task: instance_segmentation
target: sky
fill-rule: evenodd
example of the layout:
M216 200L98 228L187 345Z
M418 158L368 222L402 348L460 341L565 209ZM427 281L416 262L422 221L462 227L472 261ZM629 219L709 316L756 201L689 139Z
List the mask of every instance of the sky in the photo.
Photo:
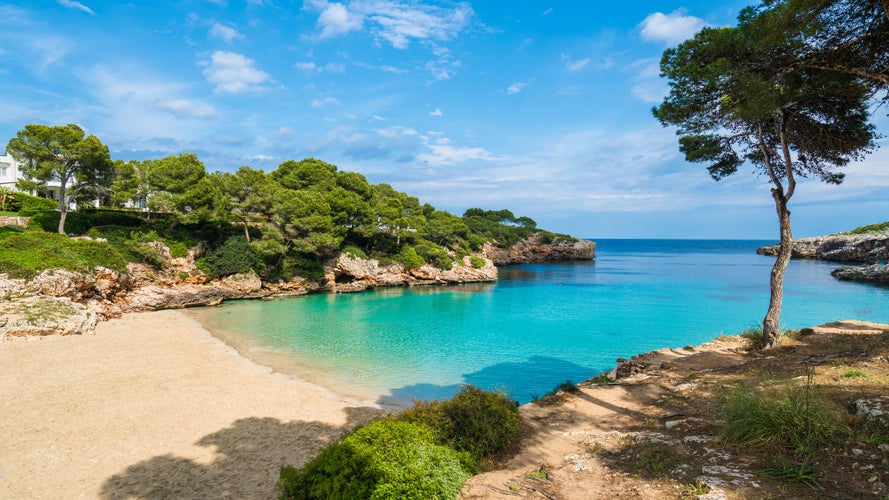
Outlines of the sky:
M713 182L702 165L686 163L678 150L674 129L661 127L650 112L668 92L657 65L663 52L706 26L734 26L739 11L753 0L677 0L618 2L579 0L472 1L460 2L400 0L191 0L167 1L31 0L0 4L0 145L29 123L60 125L76 123L108 145L113 159L148 159L194 151L211 171L233 171L244 165L272 172L283 161L314 157L366 176L371 183L386 183L440 209L460 215L466 208L506 209L535 219L540 227L585 238L725 238L778 240L777 220L767 181L748 168L723 181ZM795 237L832 233L889 219L889 141L882 139L883 147L862 162L848 166L846 182L839 187L804 181L791 202ZM883 134L889 133L887 110L874 108L874 122Z

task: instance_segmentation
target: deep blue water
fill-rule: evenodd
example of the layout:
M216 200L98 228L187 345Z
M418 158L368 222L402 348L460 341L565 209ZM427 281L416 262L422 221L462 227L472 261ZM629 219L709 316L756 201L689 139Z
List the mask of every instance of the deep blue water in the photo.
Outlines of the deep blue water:
M755 248L771 242L759 241L664 240L598 240L596 262L512 266L500 269L500 280L495 284L384 290L349 295L316 295L267 301L240 301L192 311L201 324L258 360L339 392L378 393L382 403L404 403L415 397L424 399L450 396L463 383L504 390L523 403L566 380L581 381L613 367L616 359L655 349L701 343L722 334L735 334L760 322L768 304L770 271L774 258L755 255ZM782 327L797 328L842 319L858 319L889 323L889 288L837 281L829 273L837 264L793 260L787 272Z

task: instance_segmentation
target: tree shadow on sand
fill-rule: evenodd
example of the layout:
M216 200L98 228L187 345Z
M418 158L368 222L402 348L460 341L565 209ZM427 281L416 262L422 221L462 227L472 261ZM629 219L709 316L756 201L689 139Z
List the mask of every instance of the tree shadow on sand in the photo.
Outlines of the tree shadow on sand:
M524 362L505 362L492 365L462 376L463 384L470 384L486 390L503 390L510 396L524 403L544 394L569 379L576 383L593 377L603 371L582 366L566 360L545 356L531 356ZM385 406L407 406L414 399L425 400L449 398L459 391L460 384L440 385L420 383L393 389L378 400L378 404Z
M203 437L195 444L206 447L215 447L218 458L206 465L190 459L169 454L160 456L129 466L126 470L107 479L102 486L101 499L140 499L173 498L179 499L232 498L275 498L275 487L280 467L287 465L300 466L314 456L325 446L355 427L369 421L380 414L380 410L372 408L346 408L347 422L340 427L318 422L293 421L285 423L273 418L248 418L237 420L230 426Z

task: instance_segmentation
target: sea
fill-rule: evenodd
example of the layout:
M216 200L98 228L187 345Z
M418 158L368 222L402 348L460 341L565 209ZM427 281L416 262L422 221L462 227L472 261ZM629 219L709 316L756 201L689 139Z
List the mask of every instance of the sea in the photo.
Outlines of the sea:
M263 301L235 301L187 311L203 327L253 361L351 399L394 407L410 404L413 399L427 400L450 397L465 383L505 392L522 403L543 395L562 382L581 382L613 367L617 359L657 349L699 344L724 334L733 335L760 324L768 305L770 270L775 258L755 254L757 248L774 242L742 240L649 240L599 239L596 261L503 266L497 283L385 289L353 294L320 294ZM849 318L889 324L889 288L836 280L829 272L839 264L808 260L792 260L786 273L781 328L801 328Z

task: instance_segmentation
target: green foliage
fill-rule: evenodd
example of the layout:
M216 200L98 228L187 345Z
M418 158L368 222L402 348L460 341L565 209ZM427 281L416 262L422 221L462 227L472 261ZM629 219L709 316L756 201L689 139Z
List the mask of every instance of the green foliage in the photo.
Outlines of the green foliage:
M417 252L415 248L409 245L405 245L394 259L402 264L403 264L406 269L413 269L418 268L426 264L426 262Z
M480 269L483 268L486 264L486 262L483 258L473 255L471 256L470 257L470 262L473 268Z
M431 242L426 242L415 245L416 253L421 257L423 261L428 262L441 269L448 270L452 268L455 260L454 257L443 248Z
M453 499L469 476L462 468L455 452L447 447L436 444L431 429L423 425L390 419L374 422L360 428L339 442L329 446L300 470L289 467L282 468L278 482L279 500L309 499L443 499Z
M222 245L209 251L200 261L203 270L209 275L215 277L230 275L240 273L247 273L261 268L261 262L257 253L242 234L227 238Z
M762 471L767 477L785 482L800 483L805 484L813 489L818 490L823 489L819 482L821 474L808 457L799 463L786 457L780 453L775 459L775 463L773 467L767 468Z
M509 448L518 432L520 418L517 402L501 393L489 392L470 385L464 385L458 394L449 400L418 403L411 409L404 412L400 418L407 421L423 423L434 429L440 441L458 451L467 453L471 461L472 469L476 470L485 465L483 459L494 459Z
M565 401L565 394L575 394L581 392L578 386L570 380L566 380L565 382L559 384L552 390L547 393L541 398L533 397L531 401L540 406L556 405Z
M0 247L0 273L8 273L11 278L31 278L45 269L60 268L81 272L92 272L98 265L120 271L125 269L126 259L109 244L101 242L72 240L62 235L31 230L22 232L3 229L0 234L3 243Z
M889 232L889 221L885 222L862 226L856 228L845 234L877 234L882 233Z
M95 190L109 185L112 177L113 167L108 148L94 135L86 136L82 128L74 124L63 126L50 126L30 123L17 133L16 137L10 140L6 149L20 164L24 177L43 183L53 180L60 183L60 201L59 208L63 215L69 210L66 201L67 189L75 181L74 194L81 190ZM66 230L64 226L65 218L61 216L57 231L63 235Z
M344 499L361 498L384 499L450 499L456 496L470 471L479 470L479 461L492 459L502 453L511 445L518 431L519 416L516 402L501 394L486 392L472 386L465 386L450 400L415 403L413 407L398 415L361 427L340 441L329 446L301 469L283 467L279 476L278 489L280 499Z
M810 383L802 388L756 392L738 391L730 394L722 408L723 426L720 437L727 445L765 447L792 453L809 453L834 441L843 431L841 413L831 401L816 393Z
M11 195L11 200L7 202L9 210L18 211L18 216L32 216L40 213L47 212L57 209L59 205L56 201L46 198L39 197L20 192L16 192Z

